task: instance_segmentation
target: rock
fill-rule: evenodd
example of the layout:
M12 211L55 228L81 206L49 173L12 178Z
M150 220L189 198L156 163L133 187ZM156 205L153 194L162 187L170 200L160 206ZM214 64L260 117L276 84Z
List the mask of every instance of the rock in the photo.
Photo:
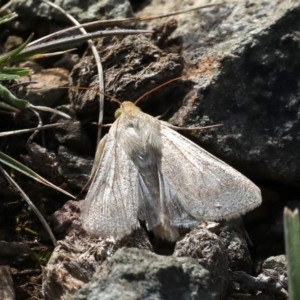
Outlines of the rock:
M262 267L263 270L269 269L277 271L280 275L286 275L287 273L287 265L286 256L284 255L280 255L276 256L272 256L266 259L263 264Z
M180 76L183 68L183 59L177 54L169 53L162 51L156 46L145 36L141 35L137 36L113 37L100 38L97 45L105 75L105 88L106 94L113 96L121 101L128 100L135 101L146 92L167 81L172 78ZM98 88L98 81L97 70L94 59L89 50L86 54L74 68L69 77L70 81L68 85L73 86L89 87L95 90L84 91L71 90L70 95L70 100L75 110L79 115L90 116L95 116L98 110L98 97L96 91ZM171 91L172 85L157 91L154 100L163 99L167 91ZM112 112L108 111L110 117L114 116ZM142 100L144 105L148 98ZM108 101L105 106L110 106Z
M89 299L90 300L103 299L107 300L112 299L122 299L126 300L139 299L199 299L217 299L213 290L209 289L209 272L199 265L197 261L191 258L179 258L158 256L148 251L131 248L123 248L119 250L110 258L102 264L91 282L83 287L80 291L75 294L72 299L77 300Z
M123 246L136 247L143 249L151 250L151 246L144 230L137 230L123 240L117 242L113 239L105 239L94 238L84 233L77 231L78 232L68 230L68 235L63 241L59 241L47 265L43 270L43 287L42 285L43 294L46 300L59 300L70 299L70 295L72 295L86 283L90 281L96 270L103 262L108 257L114 254L116 250Z
M23 254L26 254L30 252L30 249L28 245L24 243L0 241L0 257L14 257L19 256Z
M57 68L49 69L42 70L38 73L31 75L31 80L36 83L30 86L26 89L26 93L22 97L34 105L39 105L43 106L52 107L59 105L65 104L66 100L67 90L65 89L59 89L59 87L66 86L68 82L67 80L69 72L65 69ZM28 78L24 77L21 77L16 81L20 84L25 81L28 82Z
M270 296L271 295L261 294L257 295L245 294L237 293L235 294L225 298L224 300L274 300L274 297Z
M272 295L277 299L288 299L289 295L287 291L287 280L286 276L280 275L277 271L271 270L265 270L256 277L251 276L242 271L237 271L232 273L231 280L241 283L241 290L245 291L256 292L260 291L264 293Z
M4 51L7 52L14 50L22 45L24 42L23 38L22 38L18 36L17 36L12 35L8 36L6 41L4 45Z
M249 252L247 242L245 236L245 231L241 229L242 228L232 221L224 226L223 225L218 233L219 237L222 241L225 247L229 263L228 264L230 271L244 271L247 273L251 273L253 266L250 253Z
M90 140L87 130L81 122L77 120L77 117L73 109L68 105L64 105L56 108L58 110L63 112L67 114L71 117L71 120L67 120L63 118L58 115L53 115L51 119L51 123L63 123L63 125L55 129L54 136L58 143L81 153L89 155L94 155L95 150Z
M53 2L75 18L80 23L92 21L109 19L114 18L126 18L134 16L132 10L129 0L107 0L103 1L91 0L87 2L83 2L79 0L55 0ZM19 14L19 22L24 26L18 26L24 29L31 30L37 29L32 26L38 24L42 20L45 28L50 25L44 22L48 21L55 21L70 25L70 21L59 11L42 2L41 3L37 3L33 0L26 1L18 0L11 4L11 9ZM23 22L22 19L30 18L31 22Z
M23 155L19 156L22 158L22 162L40 175L45 176L52 179L50 180L52 180L56 177L57 173L57 159L56 155L53 151L49 151L49 150L36 143L33 142L29 144L28 143L27 148L28 154Z
M67 296L75 292L91 279L99 262L103 261L103 253L105 254L109 244L105 244L97 243L96 239L88 241L90 242L88 244L86 240L76 238L76 235L59 242L51 256L46 268L43 269L43 284L42 289L45 299L66 299Z
M71 71L73 68L75 64L79 62L79 55L77 54L69 53L65 53L60 60L54 63L54 67L68 69L66 70Z
M191 257L198 260L199 264L207 270L209 271L210 283L213 288L217 293L220 298L221 298L225 295L228 281L228 259L226 253L226 249L224 244L220 238L215 234L204 228L196 228L189 233L181 240L177 242L174 251L174 257Z
M81 154L64 146L60 146L58 150L57 158L59 163L58 172L60 176L67 181L70 187L78 190L83 188L88 181L90 177L91 172L93 163L93 160L85 155Z
M53 226L54 231L59 234L63 234L65 236L75 236L75 235L83 237L86 233L81 226L80 215L82 203L84 201L75 201L71 200L66 202L63 207L58 210L53 214L51 218Z

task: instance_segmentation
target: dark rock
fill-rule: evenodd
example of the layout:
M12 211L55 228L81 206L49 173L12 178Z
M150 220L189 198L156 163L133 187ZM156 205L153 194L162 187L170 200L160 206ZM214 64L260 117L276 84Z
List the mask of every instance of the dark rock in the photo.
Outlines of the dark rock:
M81 153L85 154L94 155L94 150L86 129L83 124L76 120L77 118L75 113L73 109L68 105L64 105L56 108L56 109L61 111L67 114L73 119L67 120L63 118L58 115L54 115L51 119L51 123L63 123L63 125L57 128L54 135L56 140L61 144L72 149Z
M24 243L0 241L0 257L11 257L20 256L18 255L26 254L30 252L30 249L28 245Z
M150 41L147 37L141 35L139 36L115 37L100 38L97 46L105 74L105 92L121 101L126 100L135 101L146 92L175 77L180 76L183 68L183 59L177 54L167 53L162 51ZM98 85L97 69L94 60L89 51L74 68L70 75L70 85L75 86L88 87L94 90L82 91L70 90L71 102L76 112L81 115L90 116L94 116L98 109L98 99L97 95ZM166 91L170 91L171 86L158 90L155 96L155 100L165 97ZM114 115L110 111L110 116ZM147 101L147 98L142 101Z
M237 224L232 222L227 225L223 226L218 233L219 238L221 239L225 247L229 263L228 266L231 271L244 271L247 273L251 273L253 265L252 264L251 256L249 252L247 242L245 236L245 231Z
M210 280L210 284L220 297L225 296L228 280L228 259L226 253L226 249L224 244L222 240L215 234L204 228L196 228L186 235L183 239L176 243L173 256L178 257L191 257L197 259L200 265L209 271Z
M27 145L28 154L24 155L21 155L22 160L24 164L25 164L40 175L45 176L52 179L52 180L56 177L57 173L57 160L56 155L53 151L49 151L49 150L36 143L33 142Z
M77 189L82 189L88 181L90 177L90 175L92 168L93 162L91 158L81 154L66 147L60 146L58 150L57 158L58 158L59 165L58 169L59 175L63 177L67 182L71 186L69 187Z
M73 68L75 64L79 62L79 55L77 54L69 53L65 53L61 59L55 63L54 62L54 67L68 69L66 70L71 71Z
M230 296L225 298L225 300L274 300L274 297L266 294L261 294L255 295L247 294L235 293L234 295L230 295Z
M116 252L114 256L110 258L102 264L91 282L74 295L72 299L77 300L90 299L88 300L105 299L131 299L207 299L217 299L213 290L209 289L209 272L199 265L197 261L191 258L184 258L164 257L156 255L148 251L140 250L132 248L122 248Z
M62 233L65 235L80 235L81 237L86 234L85 233L81 226L81 222L79 217L81 209L82 201L75 201L71 200L67 202L66 202L63 207L54 213L51 219L52 219L53 227L54 231L61 234Z

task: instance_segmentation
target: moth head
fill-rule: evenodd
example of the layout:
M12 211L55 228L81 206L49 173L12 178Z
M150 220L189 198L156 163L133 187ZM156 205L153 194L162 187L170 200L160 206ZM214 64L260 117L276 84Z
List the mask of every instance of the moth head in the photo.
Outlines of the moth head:
M122 113L122 110L123 109L119 108L115 111L114 116L116 120Z
M140 110L140 108L136 106L133 102L128 101L124 101L121 105L120 108L119 108L116 110L114 115L116 119L123 113L126 113L135 111Z

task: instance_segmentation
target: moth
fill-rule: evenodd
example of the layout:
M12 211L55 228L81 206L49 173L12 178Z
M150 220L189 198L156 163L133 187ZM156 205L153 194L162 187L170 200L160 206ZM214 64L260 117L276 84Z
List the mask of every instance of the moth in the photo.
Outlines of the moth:
M89 233L95 236L121 238L140 227L139 220L144 221L148 230L164 239L174 241L179 238L178 228L182 227L189 228L193 227L201 221L206 221L236 218L261 204L261 194L259 188L248 179L237 171L202 148L169 127L168 123L164 122L141 111L133 102L125 101L120 106L121 114L112 125L109 131L99 143L97 153L99 159L94 170L94 176L84 202L81 218L84 229Z

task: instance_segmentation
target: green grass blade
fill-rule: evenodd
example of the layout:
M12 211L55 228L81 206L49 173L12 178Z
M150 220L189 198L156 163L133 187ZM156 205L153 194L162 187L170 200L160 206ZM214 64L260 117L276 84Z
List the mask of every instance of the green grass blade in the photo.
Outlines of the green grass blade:
M19 75L13 74L8 74L0 73L0 81L9 80L14 80L20 77Z
M18 15L14 12L12 13L10 13L0 18L0 25L1 25L17 17Z
M0 109L1 111L5 110L3 111L8 111L16 113L20 113L20 110L2 101L0 101Z
M3 74L9 74L21 76L27 76L32 75L33 71L31 69L24 67L4 67L1 71L0 73Z
M6 88L2 85L0 83L0 98L6 102L10 105L15 107L21 110L25 109L29 107L30 107L30 103L28 101L21 99L20 99L15 96Z
M11 62L17 57L18 57L19 53L27 46L32 39L34 35L35 34L31 34L27 40L20 46L16 49L8 53L1 57L0 58L0 68L2 65L2 68L7 64Z
M284 212L284 221L285 243L287 260L288 270L288 281L290 300L300 300L300 235L299 212L297 208L294 212L285 207Z
M0 72L0 81L7 80L14 80L20 77L21 76L29 76L33 73L31 69L27 68L10 68L4 67Z
M0 162L10 167L39 182L58 191L63 193L72 198L75 199L75 197L69 193L62 189L54 185L42 177L32 170L16 160L7 155L0 151Z

